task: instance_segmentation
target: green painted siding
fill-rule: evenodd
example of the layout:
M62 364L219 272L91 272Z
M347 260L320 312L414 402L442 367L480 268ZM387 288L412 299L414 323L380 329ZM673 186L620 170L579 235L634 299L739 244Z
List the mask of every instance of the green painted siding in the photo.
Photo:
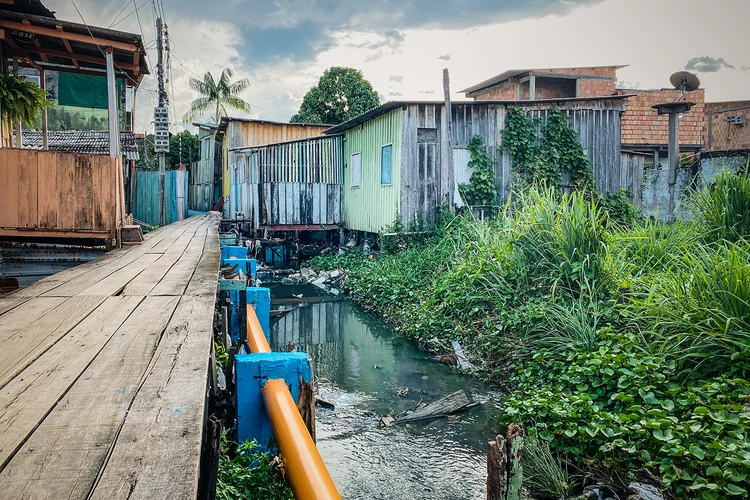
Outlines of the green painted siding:
M378 232L394 220L400 195L401 139L401 130L402 110L396 109L345 132L344 159L347 168L344 169L343 217L345 228L371 232ZM382 146L392 143L392 179L390 185L381 185L381 156ZM351 155L359 152L361 156L361 174L360 187L351 187Z

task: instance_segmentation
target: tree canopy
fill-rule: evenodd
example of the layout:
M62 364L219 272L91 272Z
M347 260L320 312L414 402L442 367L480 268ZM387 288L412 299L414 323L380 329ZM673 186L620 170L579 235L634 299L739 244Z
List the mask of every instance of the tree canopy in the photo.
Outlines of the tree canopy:
M169 151L166 155L166 170L174 170L181 164L187 165L192 162L200 160L200 143L198 137L186 130L170 136L169 145ZM153 134L146 134L144 140L147 151L139 146L139 159L136 164L137 168L142 168L146 170L154 170L158 169L158 162L156 154L154 150L154 138Z
M208 111L212 113L211 118L218 124L222 116L227 116L227 107L249 112L250 104L237 96L246 90L251 85L247 77L231 84L230 80L234 74L231 69L227 68L222 71L217 83L210 72L205 73L202 81L193 78L189 79L189 87L202 95L191 103L190 111L185 115L184 120L188 122Z
M346 121L363 113L379 105L380 99L370 82L363 77L362 72L353 68L341 67L332 67L324 72L317 85L312 87L304 97L299 111L291 118L291 122L298 122L329 124L336 124Z

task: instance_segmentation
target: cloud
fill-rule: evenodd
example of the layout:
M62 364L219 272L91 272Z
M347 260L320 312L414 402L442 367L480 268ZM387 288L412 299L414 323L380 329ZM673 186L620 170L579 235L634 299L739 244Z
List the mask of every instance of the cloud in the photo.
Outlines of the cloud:
M425 95L433 94L436 92L432 90L420 90L419 93L422 94L427 94Z
M724 58L715 58L707 56L700 57L694 57L687 62L685 66L685 70L702 72L706 73L719 71L724 68L729 69L736 69L734 66L726 62Z
M402 95L401 93L397 92L389 92L388 96L393 97L401 97Z
M404 76L402 75L390 75L388 81L391 82L403 83Z
M438 59L447 61L451 60L451 55L449 54L445 54L440 56L439 55Z

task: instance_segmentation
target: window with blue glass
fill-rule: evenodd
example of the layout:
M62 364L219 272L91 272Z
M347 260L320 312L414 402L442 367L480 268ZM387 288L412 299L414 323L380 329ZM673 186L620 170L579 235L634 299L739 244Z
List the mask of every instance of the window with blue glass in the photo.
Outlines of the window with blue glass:
M392 185L392 144L382 146L381 151L381 185Z

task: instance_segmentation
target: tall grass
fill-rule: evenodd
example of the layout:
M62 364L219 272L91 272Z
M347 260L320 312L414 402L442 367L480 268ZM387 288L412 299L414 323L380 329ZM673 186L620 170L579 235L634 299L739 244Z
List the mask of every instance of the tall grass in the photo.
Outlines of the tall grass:
M742 238L750 237L750 172L735 174L724 170L716 179L715 184L705 192L695 194L693 200L693 211L704 226L707 234L711 240L735 242Z
M663 274L649 295L643 300L634 301L632 308L634 313L648 329L653 331L649 339L652 349L674 358L686 367L702 364L709 371L722 370L738 358L749 361L750 341L750 245L742 241L715 249L707 246L698 246L680 256L679 263Z
M524 485L530 489L535 495L562 499L568 497L572 492L574 486L567 470L562 468L557 459L552 455L548 443L534 435L529 435L526 439L523 458Z
M596 342L602 314L597 303L589 297L584 297L573 301L553 303L546 309L542 318L533 324L529 325L525 339L525 344L529 347L536 350L544 348L559 356L563 356L572 351L592 352Z

